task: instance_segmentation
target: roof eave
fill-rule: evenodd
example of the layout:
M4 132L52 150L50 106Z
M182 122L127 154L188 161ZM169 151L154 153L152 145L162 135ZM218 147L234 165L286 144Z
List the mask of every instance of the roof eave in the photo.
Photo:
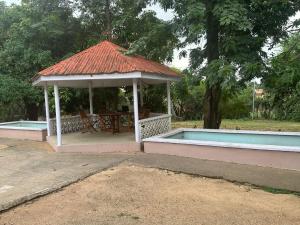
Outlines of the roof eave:
M52 82L69 81L75 81L104 80L108 80L141 79L148 79L164 81L177 81L181 79L179 76L152 73L136 72L131 72L129 73L124 73L102 74L95 74L73 75L51 75L47 76L39 75L34 77L33 80L33 86L43 86L49 82L54 83Z

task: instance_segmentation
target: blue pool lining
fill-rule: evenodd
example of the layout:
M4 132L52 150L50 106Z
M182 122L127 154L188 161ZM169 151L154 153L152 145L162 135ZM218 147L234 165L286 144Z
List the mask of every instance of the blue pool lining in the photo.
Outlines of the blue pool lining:
M273 151L296 152L300 152L300 147L289 146L269 145L256 144L234 143L227 142L205 141L194 140L174 139L168 139L164 138L183 132L204 132L219 133L242 134L264 134L284 136L299 136L300 139L300 132L283 132L261 131L239 130L212 129L202 129L182 128L178 128L180 129L173 130L167 133L144 139L142 140L145 142L157 142L161 143L180 144L194 145L205 146L222 147L229 148L252 149L259 150Z
M19 120L21 121L16 121L0 123L0 129L5 129L22 130L31 130L35 131L40 130L45 130L48 128L26 127L19 127L13 126L13 124L18 123L32 123L43 124L47 125L47 122L43 121L29 121Z

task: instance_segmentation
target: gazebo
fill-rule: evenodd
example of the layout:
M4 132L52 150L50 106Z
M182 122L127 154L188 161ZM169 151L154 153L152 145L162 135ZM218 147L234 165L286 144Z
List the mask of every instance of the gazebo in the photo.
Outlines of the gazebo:
M126 49L119 46L108 41L103 41L56 64L39 72L33 79L33 85L44 87L45 108L47 125L48 140L53 140L56 134L56 142L54 146L57 151L81 151L89 143L88 139L76 150L76 146L71 143L65 143L61 135L78 131L82 125L79 117L61 117L59 87L78 88L88 88L89 92L89 117L96 120L97 115L94 114L93 103L93 88L106 87L118 87L133 86L133 105L135 146L140 146L142 139L168 131L171 127L171 107L170 82L179 80L180 76L178 73L166 66L137 55L131 56L125 54ZM161 115L153 114L148 119L139 120L138 91L140 91L140 105L143 105L142 88L144 84L151 85L160 84L165 82L166 86L168 111ZM55 118L50 118L48 95L48 86L54 86L55 108ZM109 151L105 149L123 150L124 144L120 142L116 148L116 142L112 140L111 147L105 143L105 147L99 143L93 143L95 149L99 151ZM126 148L133 147L128 144Z

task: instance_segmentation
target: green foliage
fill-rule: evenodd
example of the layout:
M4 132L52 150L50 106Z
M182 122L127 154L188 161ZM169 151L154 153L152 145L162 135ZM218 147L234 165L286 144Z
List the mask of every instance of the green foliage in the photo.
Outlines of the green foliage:
M215 15L218 15L220 23L221 26L228 27L232 27L235 29L243 31L252 30L252 24L250 20L248 18L248 12L246 7L246 3L236 0L224 0L226 1L221 1L214 7L214 11L213 11Z
M274 109L276 118L281 119L291 119L295 120L300 121L300 74L300 33L298 32L293 35L282 43L283 51L278 55L271 60L271 66L263 81L267 90L270 94L273 109Z
M201 119L203 114L202 102L203 100L205 89L205 85L204 81L199 79L199 78L194 76L186 70L181 80L181 81L175 83L172 87L172 94L173 104L176 116L177 116L185 120L196 119Z
M86 1L81 0L77 0L77 6L80 11L80 18L83 22L83 25L88 37L92 43L99 41L99 39L111 39L116 43L126 48L129 48L128 55L135 54L139 54L151 59L162 62L166 60L171 60L174 49L178 41L177 37L173 33L173 28L171 24L158 19L153 11L143 11L151 0L109 0L90 0Z
M43 97L42 96L38 89L32 89L31 84L24 82L20 82L16 79L12 77L5 75L0 75L0 121L7 121L15 119L21 119L22 115L26 114L26 110L24 110L25 103L33 103L36 99L32 96L40 96L39 98ZM35 91L38 93L33 93Z
M227 119L234 119L249 118L250 114L252 110L252 102L253 88L249 87L242 90L229 98L225 99L222 100L221 105L221 109L223 117Z
M298 100L300 91L299 76L299 33L284 43L282 53L273 59L271 65L267 69L267 55L263 47L269 40L274 45L289 34L285 28L288 18L300 9L300 0L261 1L257 0L222 0L218 1L190 0L80 0L73 1L62 0L23 0L21 5L7 6L0 0L0 118L11 119L11 114L17 114L20 119L35 119L43 110L43 95L41 89L31 86L31 78L40 70L62 59L105 39L109 39L118 44L129 49L127 55L140 54L147 58L160 62L170 61L173 56L173 50L177 47L184 47L192 43L192 48L189 55L190 67L185 73L182 80L172 86L172 96L174 100L174 109L177 115L185 119L203 118L203 103L206 90L213 86L221 87L221 109L225 117L245 117L249 108L248 89L243 90L247 82L255 77L263 76L270 97L265 100L260 100L260 105L276 109L276 118L291 119L300 119L299 113L300 105ZM80 106L87 108L88 90L61 89L62 113L71 114L79 110ZM165 85L145 89L145 103L154 111L161 112L166 110ZM112 104L106 107L116 109L121 92L117 89L95 90L95 109L100 110L106 98L113 99ZM206 38L209 25L208 13L216 20L217 52L213 60L208 60L209 50L207 46L211 39ZM157 18L154 12L144 10L147 5L157 1L166 9L173 9L175 17L172 21L166 22ZM50 101L53 114L53 101L52 90L50 90ZM187 51L182 51L181 56L187 56ZM293 26L300 24L298 19ZM208 8L208 3L212 4L212 8Z
M7 78L4 79L2 85L7 85L13 90L14 84L18 89L13 92L7 92L1 99L0 104L13 105L19 104L25 107L23 119L36 119L43 103L43 98L42 91L38 88L34 88L31 83L31 79L37 72L58 60L66 54L72 51L76 50L77 29L79 24L76 18L74 18L68 4L64 1L54 0L50 2L42 0L34 1L23 1L22 5L2 6L0 17L0 74L6 74Z
M173 34L173 28L170 23L161 21L154 16L156 15L152 12L147 12L140 16L141 20L141 27L140 31L143 32L143 36L132 43L127 53L128 54L134 54L145 55L149 59L156 60L154 61L162 62L166 60L171 62L173 54L173 50L177 44L178 40Z
M218 84L222 87L223 90L232 90L236 83L235 77L236 69L233 65L223 60L214 60L214 61L209 64L209 65L202 69L202 76L206 77L206 83L208 86L212 86Z
M166 93L167 95L166 89L166 85L164 84L160 85L155 85L147 86L143 89L144 101L144 106L152 111L157 113L166 112Z
M166 9L171 9L175 11L175 18L173 22L175 28L175 32L182 40L178 47L183 47L189 44L193 46L189 56L190 62L190 67L195 75L202 76L206 83L206 91L204 103L206 126L208 128L215 128L219 126L221 116L219 112L219 107L222 95L227 93L229 88L233 92L237 88L230 88L237 86L244 86L246 82L251 80L256 77L261 77L267 72L265 63L267 60L267 54L264 46L271 40L271 47L277 44L280 40L288 35L288 31L286 27L288 19L300 10L300 0L294 0L290 1L282 0L275 1L271 0L210 0L156 0ZM184 51L182 55L187 55Z
M164 22L155 17L155 12L143 11L149 1L121 0L93 0L83 1L79 0L71 2L67 0L23 0L21 5L6 6L3 2L0 2L0 73L7 76L1 80L2 94L0 105L8 106L0 109L0 116L4 117L9 112L5 109L20 104L20 118L27 119L36 119L43 110L43 96L42 89L31 86L31 79L39 71L59 61L104 39L111 39L116 43L127 48L134 42L141 46L135 52L157 61L171 60L173 49L177 40L169 23ZM87 109L87 90L61 89L61 106L63 113L70 114L78 111L80 106ZM119 93L117 89L95 90L95 110L100 109L104 103L105 97L114 99L113 104L106 107L115 109L118 102L117 98ZM53 115L54 107L53 90L49 90L51 111ZM157 96L154 89L150 95L154 96L149 102L159 102L163 99ZM161 103L157 108L163 108L165 103ZM127 54L133 52L131 47ZM9 88L17 91L9 92Z

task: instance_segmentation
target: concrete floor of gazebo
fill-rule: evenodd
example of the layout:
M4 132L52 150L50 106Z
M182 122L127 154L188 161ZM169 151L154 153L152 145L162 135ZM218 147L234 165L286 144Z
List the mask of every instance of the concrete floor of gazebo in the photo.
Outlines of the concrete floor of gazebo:
M84 153L87 152L91 153L114 152L135 152L140 151L140 143L135 143L135 137L133 132L124 132L113 134L109 132L103 132L99 131L99 132L92 133L88 132L84 133L80 132L64 134L62 136L62 146L56 146L56 136L51 136L47 138L48 142L56 151L61 152L80 152Z

